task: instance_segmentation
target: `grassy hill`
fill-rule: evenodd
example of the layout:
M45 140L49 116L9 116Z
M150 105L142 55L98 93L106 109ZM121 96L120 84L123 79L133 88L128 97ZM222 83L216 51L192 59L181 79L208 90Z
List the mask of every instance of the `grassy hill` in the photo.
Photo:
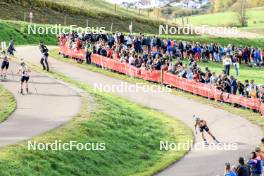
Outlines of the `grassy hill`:
M233 10L233 11L240 7L241 0L212 0L213 5L212 6L212 12L219 12L224 11ZM262 0L246 0L247 5L249 8L260 7L264 6L264 1Z
M0 85L0 97L1 95L0 104L0 122L1 122L7 119L12 112L16 109L16 101L13 95L5 89Z
M129 32L128 27L133 21L133 28L136 33L141 31L151 33L158 32L158 24L164 23L161 18L157 19L152 17L151 14L143 11L133 10L126 9L106 2L102 0L59 0L55 1L47 0L0 0L0 19L11 20L25 21L29 21L28 16L30 8L32 9L33 13L33 22L47 24L77 25L83 27L88 25L92 27L106 27L106 29L110 31L112 25L113 31L124 31Z
M193 16L189 18L191 24L196 25L201 25L220 26L238 26L237 18L235 12L227 11L229 12L222 12L209 14ZM240 29L244 30L264 34L264 20L263 22L264 16L264 7L259 7L261 8L254 8L248 9L247 15L248 17L248 27L242 28Z

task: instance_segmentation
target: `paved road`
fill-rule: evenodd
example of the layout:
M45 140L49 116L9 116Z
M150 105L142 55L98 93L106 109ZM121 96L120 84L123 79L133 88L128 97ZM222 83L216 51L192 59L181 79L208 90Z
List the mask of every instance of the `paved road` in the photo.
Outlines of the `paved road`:
M34 72L32 72L30 88L30 95L22 95L18 93L19 88L19 84L18 80L21 79L15 74L18 70L18 65L12 61L7 81L0 81L0 85L1 84L15 96L17 103L17 108L15 111L7 120L0 124L0 146L2 147L7 145L16 143L23 140L29 139L34 136L36 136L55 128L69 121L72 117L78 113L81 105L81 101L79 95L76 91L61 83L55 80L41 74Z
M230 113L192 100L177 96L165 92L161 93L146 92L140 89L138 92L117 91L116 88L114 93L129 100L166 113L185 122L189 127L193 128L194 123L192 115L195 114L208 121L209 126L217 138L223 143L229 143L227 144L236 143L239 150L231 151L208 150L209 148L202 150L193 149L188 155L178 162L177 162L158 174L156 175L173 176L210 176L223 175L224 163L228 161L235 162L239 156L245 156L254 149L256 145L258 145L262 135L260 128L250 123L246 120ZM62 73L72 78L86 83L91 86L100 85L109 87L120 85L123 81L112 78L96 73L85 70L69 64L58 61L54 59L50 58L53 69ZM27 46L16 49L18 50L18 55L22 56L29 61L38 64L39 62L40 54L37 48L38 47ZM196 135L195 140L196 140L196 144L201 142L201 135ZM135 84L127 83L127 86L132 86ZM209 143L213 143L211 139Z

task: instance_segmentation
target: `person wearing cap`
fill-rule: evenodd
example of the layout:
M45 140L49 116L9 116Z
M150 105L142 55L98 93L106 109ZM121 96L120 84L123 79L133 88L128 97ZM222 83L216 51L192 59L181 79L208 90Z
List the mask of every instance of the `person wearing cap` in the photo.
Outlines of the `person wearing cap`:
M237 176L250 176L250 168L249 166L245 164L245 161L243 157L240 157L238 160L239 164L236 168L236 170Z
M215 137L210 131L207 125L207 122L194 115L193 117L195 120L195 131L197 135L197 131L196 129L198 125L199 129L200 133L201 131L202 137L206 145L208 144L208 143L204 135L204 131L206 131L212 138L216 143L220 143L219 142Z
M231 167L230 163L226 163L225 166L225 176L237 176L236 172L234 172L231 168Z
M20 92L23 96L23 86L25 83L26 88L26 92L29 93L28 85L29 77L30 79L29 73L31 72L29 68L26 65L25 61L22 58L21 60L21 64L20 64L21 66L18 72L18 74L22 75L21 76L20 83Z

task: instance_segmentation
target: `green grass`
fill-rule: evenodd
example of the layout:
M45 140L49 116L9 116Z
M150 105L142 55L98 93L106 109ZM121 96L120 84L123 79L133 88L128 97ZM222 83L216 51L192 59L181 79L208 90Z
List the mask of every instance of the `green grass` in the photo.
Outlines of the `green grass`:
M42 34L28 34L28 27L29 23L19 22L10 21L0 20L0 41L5 41L7 42L7 46L11 38L15 39L15 44L19 45L24 44L37 44L41 41L43 41L47 44L51 45L55 45L57 44L57 40L56 35L48 34L40 35ZM50 25L36 25L39 27L45 27Z
M115 6L104 1L100 0L84 0L86 1L78 0L57 1L41 0L18 0L20 1L12 0L2 0L0 3L0 19L11 20L24 21L29 21L28 14L29 8L31 8L34 14L33 22L38 23L44 24L48 24L75 25L82 27L87 27L87 19L89 27L105 27L109 32L112 24L113 31L118 31L129 32L128 26L129 26L132 20L133 26L135 32L141 32L158 33L158 25L164 22L156 18L152 18L142 12L139 14L138 10L128 10L117 6L117 11L115 11Z
M1 96L0 101L0 122L2 122L8 118L16 108L16 101L13 95L1 86L0 87L0 98Z
M99 142L106 143L106 151L100 151L37 151L27 150L27 144L25 143L10 146L0 151L0 175L4 176L9 175L46 175L44 176L55 175L101 175L105 176L116 175L151 175L164 168L184 156L189 151L159 151L159 142L162 140L167 140L171 142L180 143L192 140L192 131L181 122L164 114L127 101L119 97L104 93L98 93L85 84L71 79L57 72L45 73L48 75L80 88L91 95L94 100L88 100L83 97L83 105L79 114L72 120L61 128L56 129L41 136L33 138L32 140L45 143L60 140L65 143L74 140L82 143L89 142ZM31 67L35 70L41 72L41 68L32 64ZM92 112L90 108L96 108Z
M215 107L237 115L244 118L248 120L254 124L260 126L264 135L264 120L263 116L260 115L260 113L256 113L249 109L243 108L237 108L230 104L228 104L222 103L199 96L177 89L172 89L171 93L177 96L181 96L188 99L192 100ZM81 64L77 63L70 59L66 59L59 55L58 54L58 50L52 50L51 52L51 56L56 59L82 68L91 71L106 75L107 76L122 80L127 81L131 83L135 83L150 84L155 84L144 80L133 77L128 76L121 74L105 70L104 70L93 65Z
M195 16L189 17L190 24L196 25L200 25L219 26L239 26L237 18L235 12L227 11L229 12L222 12ZM263 23L264 15L264 7L260 7L262 8L256 8L248 9L247 15L248 17L248 25L247 27L239 28L240 29L253 32L255 31L263 34L264 26L264 21Z
M112 16L117 15L123 17L130 17L137 18L150 19L148 15L145 11L141 11L141 13L139 16L139 12L138 10L125 8L117 4L116 7L114 4L107 2L104 0L66 0L68 1L62 0L53 1L51 0L41 0L39 1L46 2L54 2L54 3L66 6L68 6L70 5L71 7L80 8L92 13L100 14L105 13Z
M252 46L257 47L264 48L264 43L263 39L255 39L239 38L232 38L214 37L204 35L202 36L197 36L189 35L191 36L177 35L162 35L162 37L167 38L172 38L178 40L193 42L198 42L207 44L212 43L218 43L223 46L226 46L230 44L233 44L237 46Z
M264 76L263 78L264 73L264 69L262 68L252 68L242 64L240 64L239 75L237 79L241 81L250 80L256 80L254 81L258 84L264 84ZM203 69L204 71L205 67L208 67L212 72L216 72L217 75L222 73L223 69L224 69L222 63L212 62L210 61L206 63L200 62L198 62L199 67ZM235 76L235 69L232 65L231 67L230 74L234 76ZM189 62L186 60L183 62L187 64Z

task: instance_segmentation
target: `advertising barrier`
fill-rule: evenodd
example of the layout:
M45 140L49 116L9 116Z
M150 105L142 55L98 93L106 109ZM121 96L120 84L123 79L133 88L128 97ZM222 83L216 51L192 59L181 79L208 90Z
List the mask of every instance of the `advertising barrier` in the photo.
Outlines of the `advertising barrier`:
M152 71L140 69L130 65L127 63L123 63L118 60L109 58L96 54L91 54L91 62L102 67L102 68L106 68L112 70L134 77L154 82L161 83L172 86L173 87L178 88L191 93L219 101L240 105L244 107L259 111L264 116L264 103L261 103L259 99L255 98L251 98L243 97L238 95L234 95L220 91L214 86L197 82L183 78L181 78L176 75L170 73L157 70ZM85 60L86 56L85 55L85 50L82 49L78 50L74 50L70 49L65 46L65 41L60 41L60 48L59 52L62 54L73 58Z

